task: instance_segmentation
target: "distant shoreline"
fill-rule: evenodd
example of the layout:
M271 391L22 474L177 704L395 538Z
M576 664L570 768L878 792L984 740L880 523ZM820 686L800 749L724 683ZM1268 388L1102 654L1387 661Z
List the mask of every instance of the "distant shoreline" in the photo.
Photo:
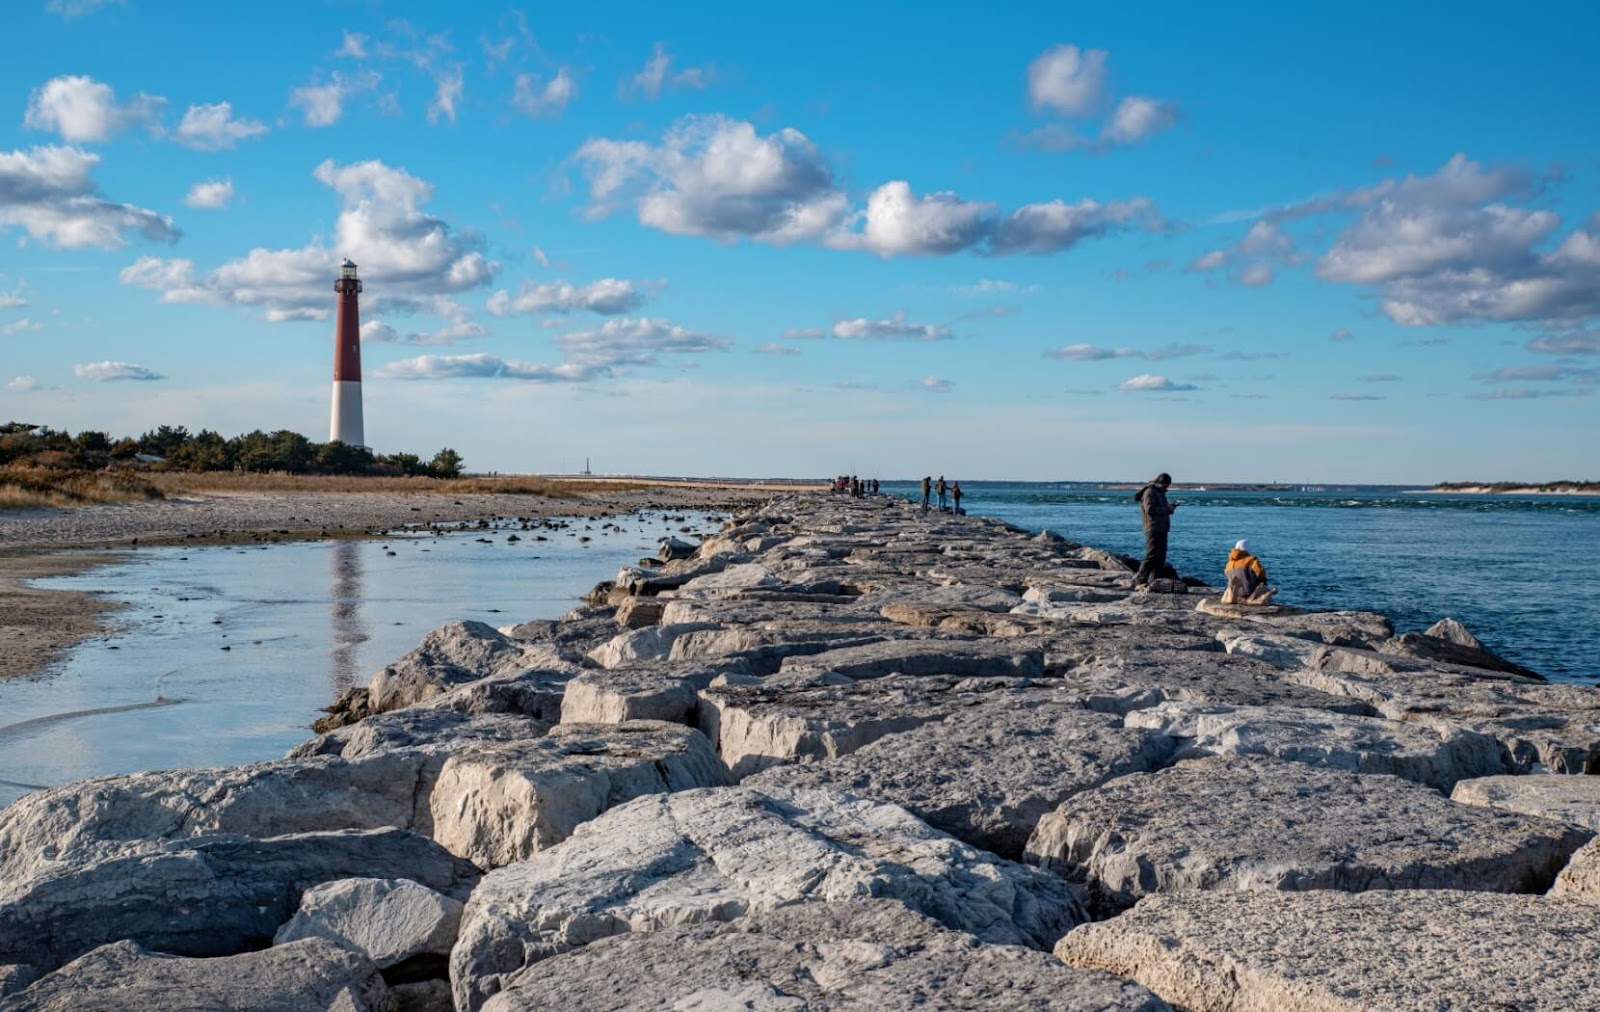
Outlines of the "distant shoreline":
M1533 494L1568 495L1600 495L1600 482L1556 482L1537 484L1502 482L1476 484L1451 482L1436 484L1427 494L1472 494L1476 495L1495 494L1529 495Z

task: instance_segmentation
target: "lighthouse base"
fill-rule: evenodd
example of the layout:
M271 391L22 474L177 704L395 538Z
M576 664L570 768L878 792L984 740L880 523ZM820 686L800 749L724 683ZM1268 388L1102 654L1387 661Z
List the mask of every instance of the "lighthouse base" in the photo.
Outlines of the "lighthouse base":
M361 387L360 381L345 381L335 380L332 385L332 400L330 430L330 441L339 441L352 446L365 447Z

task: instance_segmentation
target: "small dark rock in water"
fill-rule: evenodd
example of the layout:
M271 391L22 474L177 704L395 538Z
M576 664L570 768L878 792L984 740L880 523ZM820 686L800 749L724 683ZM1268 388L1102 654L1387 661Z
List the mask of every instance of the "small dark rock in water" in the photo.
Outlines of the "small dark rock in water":
M522 540L518 535L513 533L506 539L509 542L518 542Z
M231 645L223 645L220 649L223 651L231 651Z

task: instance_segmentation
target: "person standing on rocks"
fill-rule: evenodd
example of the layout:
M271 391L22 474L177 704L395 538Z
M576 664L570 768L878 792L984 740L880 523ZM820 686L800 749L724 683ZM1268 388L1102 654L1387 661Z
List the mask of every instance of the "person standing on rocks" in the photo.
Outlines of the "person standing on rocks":
M1145 541L1145 556L1135 578L1135 590L1144 589L1153 581L1161 577L1165 569L1171 518L1177 507L1168 503L1165 492L1171 483L1170 474L1162 473L1133 496L1141 503Z
M951 487L951 492L955 515L962 515L961 502L963 493L959 482L955 482Z
M922 480L921 484L922 500L922 512L927 513L930 507L930 498L932 487L932 481L931 476L925 476Z
M936 487L938 498L939 509L943 512L947 509L947 499L948 487L945 479L942 475L938 478Z

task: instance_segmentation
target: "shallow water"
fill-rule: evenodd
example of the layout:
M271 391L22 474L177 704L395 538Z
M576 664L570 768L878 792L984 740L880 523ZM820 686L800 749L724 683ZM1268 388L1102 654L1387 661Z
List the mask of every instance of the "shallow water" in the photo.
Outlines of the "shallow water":
M1319 609L1354 608L1389 615L1399 631L1420 631L1446 615L1459 620L1493 650L1554 680L1593 684L1600 676L1600 496L1441 495L1393 487L1332 487L1307 491L1234 491L1172 490L1170 500L1181 505L1173 520L1168 559L1182 572L1220 584L1227 553L1237 539L1247 538L1281 592L1279 602ZM1143 552L1139 509L1130 491L1035 483L963 483L963 506L970 514L996 516L1031 530L1051 529L1074 541L1135 556ZM884 492L921 498L911 484L884 484Z
M92 776L148 769L222 765L277 757L307 737L320 708L417 644L426 632L451 620L473 619L497 626L563 614L598 581L657 549L659 536L713 527L704 514L650 513L576 523L569 530L466 530L441 536L413 535L382 541L319 541L245 547L182 547L141 549L132 560L74 576L38 581L37 586L96 591L128 605L109 619L124 631L78 645L52 672L37 678L0 681L0 806L33 789Z

